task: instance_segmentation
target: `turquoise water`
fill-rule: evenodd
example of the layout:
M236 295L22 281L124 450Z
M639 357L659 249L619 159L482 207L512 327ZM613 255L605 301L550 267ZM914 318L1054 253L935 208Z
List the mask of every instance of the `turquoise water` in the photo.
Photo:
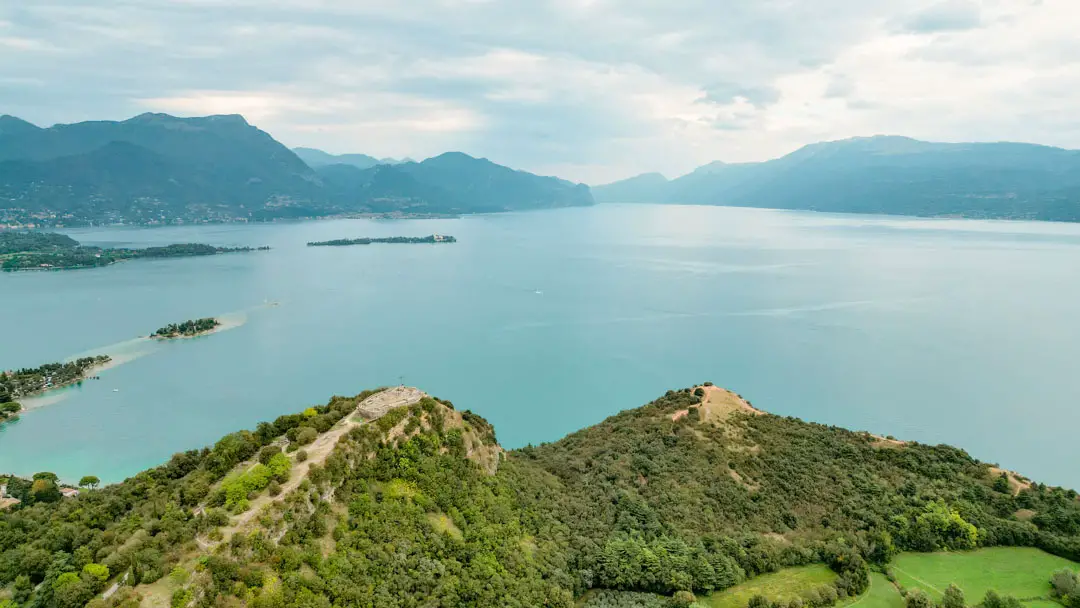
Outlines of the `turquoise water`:
M47 273L0 274L0 368L30 366L87 352L106 351L121 363L81 386L49 395L19 421L0 430L0 470L24 474L49 469L70 480L92 473L112 482L165 460L174 452L211 443L223 434L341 395L402 380L488 417L506 447L549 441L678 387L709 380L737 391L771 412L928 442L948 442L1044 481L1079 487L1080 375L1074 371L1080 350L1080 225L888 218L707 207L608 206L432 221L339 220L308 223L69 231L78 240L101 245L136 246L192 241L229 245L272 245L272 252L185 259L129 262L102 269ZM214 335L163 343L135 339L171 321L224 314L232 328ZM306 241L358 236L425 235L436 232L458 236L458 244L306 248Z

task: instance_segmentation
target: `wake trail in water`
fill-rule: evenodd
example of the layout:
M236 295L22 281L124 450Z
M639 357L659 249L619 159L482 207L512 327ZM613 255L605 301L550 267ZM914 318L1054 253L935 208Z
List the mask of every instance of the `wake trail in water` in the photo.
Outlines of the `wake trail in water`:
M501 327L501 331L514 331L533 330L564 326L598 326L602 325L651 323L675 320L690 320L717 317L795 317L815 313L848 309L873 308L887 309L901 305L925 300L928 298L907 298L895 300L860 300L829 302L820 304L788 307L765 308L736 311L720 311L688 312L651 310L641 315L558 321L535 320L511 324Z

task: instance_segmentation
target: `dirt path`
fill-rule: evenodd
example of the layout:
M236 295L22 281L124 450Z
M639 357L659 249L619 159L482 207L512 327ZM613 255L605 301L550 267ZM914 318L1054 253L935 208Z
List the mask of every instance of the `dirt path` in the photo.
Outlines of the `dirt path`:
M248 509L233 520L230 525L220 529L222 536L222 541L207 541L196 539L201 548L209 550L224 542L228 542L232 536L261 512L268 504L282 500L300 485L313 465L322 465L336 446L339 439L353 428L362 425L364 420L357 420L358 415L367 420L377 419L391 409L411 405L421 400L426 394L416 388L408 387L394 387L371 396L361 402L353 412L345 416L333 427L310 444L301 448L308 453L307 461L300 463L295 463L295 452L292 456L293 463L289 480L281 485L281 491L275 498L265 493L252 500Z

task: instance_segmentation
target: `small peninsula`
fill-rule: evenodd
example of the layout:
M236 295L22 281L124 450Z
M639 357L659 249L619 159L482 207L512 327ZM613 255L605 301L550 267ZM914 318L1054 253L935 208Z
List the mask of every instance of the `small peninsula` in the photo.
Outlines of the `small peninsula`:
M367 237L352 239L340 239L325 241L307 243L308 247L329 246L344 246L378 244L425 244L454 243L457 241L454 236L434 234L423 237L391 237L373 238Z
M100 267L131 259L189 257L269 250L269 247L222 247L193 243L151 247L138 249L120 248L103 248L83 245L66 235L55 233L8 231L0 231L0 269L5 271L58 270Z
M216 318L201 318L194 320L188 320L181 323L176 323L170 324L155 331L150 337L161 339L170 339L186 337L192 337L213 332L222 324Z
M85 357L64 363L58 362L45 364L38 367L0 372L0 424L13 418L23 409L16 399L27 397L43 392L68 385L78 383L89 377L91 371L110 362L111 357L104 355Z

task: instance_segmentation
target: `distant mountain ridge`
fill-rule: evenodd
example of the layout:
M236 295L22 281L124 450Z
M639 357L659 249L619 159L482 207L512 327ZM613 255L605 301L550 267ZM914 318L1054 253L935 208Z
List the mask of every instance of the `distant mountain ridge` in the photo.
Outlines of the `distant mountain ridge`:
M376 213L398 209L418 213L444 212L448 213L493 212L592 205L594 200L587 186L551 177L544 177L498 165L486 159L478 159L459 152L450 152L419 162L406 162L395 165L380 164L364 170L346 163L321 166L317 170L327 188L335 198L349 205L364 205Z
M673 180L661 182L650 177L641 188L643 175L593 188L597 202L650 202L760 207L835 212L1070 221L1080 221L1080 152L1033 144L1013 143L932 143L899 136L874 136L811 144L782 157L758 163L729 164L714 162Z
M238 115L185 118L148 113L123 121L93 121L42 128L12 116L0 116L0 224L74 224L90 222L167 223L179 221L224 221L314 217L356 213L455 214L593 204L588 186L514 170L460 153L452 153L454 168L448 172L439 157L419 163L359 155L332 155L313 149L298 149L307 161Z
M401 159L385 158L380 159L364 154L357 153L334 155L315 148L297 147L291 150L307 164L313 168L336 164L342 164L354 166L361 169L365 169L380 165L394 165L414 161L408 158Z

